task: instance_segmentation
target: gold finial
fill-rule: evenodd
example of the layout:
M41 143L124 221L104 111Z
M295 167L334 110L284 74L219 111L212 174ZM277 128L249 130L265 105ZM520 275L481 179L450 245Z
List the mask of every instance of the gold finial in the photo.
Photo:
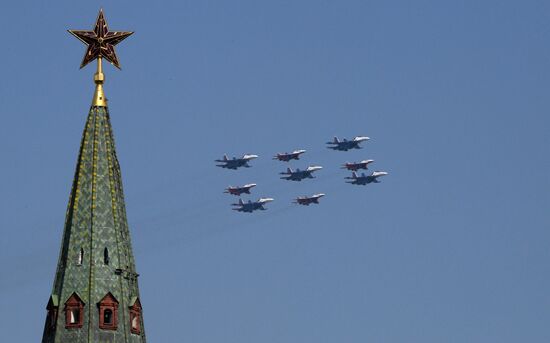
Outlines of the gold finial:
M96 86L92 103L92 106L98 106L107 107L107 100L104 93L103 88L104 79L105 79L102 68L102 58L100 55L97 59L97 70L94 76L94 81Z
M102 69L102 58L104 58L116 67L120 69L118 58L115 52L114 46L132 34L134 32L114 31L109 31L102 9L100 11L93 31L71 30L68 31L88 46L87 50L80 67L81 69L87 64L95 59L98 59L97 67L97 71L94 76L94 80L96 87L92 105L95 106L107 106L107 102L103 91L104 75Z

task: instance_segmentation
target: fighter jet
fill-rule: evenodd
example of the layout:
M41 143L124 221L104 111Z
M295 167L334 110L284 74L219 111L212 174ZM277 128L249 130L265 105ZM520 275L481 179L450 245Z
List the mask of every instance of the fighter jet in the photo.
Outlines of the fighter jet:
M244 193L249 194L250 194L250 190L251 188L256 186L257 185L253 183L251 184L247 184L243 186L235 186L237 187L230 186L223 192L226 193L234 195L239 196Z
M356 171L360 169L364 169L367 170L368 168L368 164L369 164L375 161L370 159L369 160L365 160L358 162L346 163L340 168L354 171Z
M265 204L274 200L273 198L260 198L255 202L249 201L245 203L241 198L238 203L232 204L232 206L238 206L235 208L233 208L233 210L241 212L251 213L256 210L265 210L267 209L262 206Z
M371 138L364 136L358 136L353 139L354 140L349 141L345 138L342 142L336 137L334 137L333 141L325 143L332 146L327 147L327 148L340 151L347 151L351 149L362 149L359 145L361 142L369 140Z
M309 197L305 196L301 197L297 197L293 203L303 205L308 206L313 203L315 204L319 204L319 199L324 196L326 195L322 193L318 193L320 194L315 194Z
M236 170L240 167L243 167L250 168L250 165L248 165L248 162L253 159L258 158L258 155L249 154L245 154L240 158L233 157L232 159L228 159L227 155L224 155L222 160L215 160L215 162L219 162L223 164L217 164L218 168L219 167Z
M379 171L375 171L370 175L366 176L363 172L359 177L356 172L353 172L351 177L346 177L346 179L351 180L353 181L346 181L346 183L348 183L358 185L366 185L370 183L379 183L378 177L384 176L389 174L387 172Z
M311 166L304 170L297 169L294 172L291 168L287 168L287 172L281 172L280 175L287 175L282 177L280 178L283 179L295 181L300 181L307 178L316 178L311 174L314 172L323 168L320 166Z
M296 150L291 153L277 153L273 158L273 160L276 160L288 162L291 160L299 160L301 154L305 153L307 151L305 150Z

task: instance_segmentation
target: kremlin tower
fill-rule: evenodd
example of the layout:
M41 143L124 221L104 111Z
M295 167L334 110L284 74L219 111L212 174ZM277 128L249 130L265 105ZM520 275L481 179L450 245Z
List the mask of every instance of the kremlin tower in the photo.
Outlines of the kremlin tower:
M68 31L88 46L80 68L97 59L97 70L94 76L95 91L83 133L67 209L59 257L52 291L47 304L47 314L42 343L89 343L96 342L131 343L146 342L138 285L138 274L135 266L126 214L120 167L117 157L107 101L103 90L104 76L102 64L105 60L119 69L119 63L114 47L133 32L109 31L102 11L100 11L94 29L90 31Z

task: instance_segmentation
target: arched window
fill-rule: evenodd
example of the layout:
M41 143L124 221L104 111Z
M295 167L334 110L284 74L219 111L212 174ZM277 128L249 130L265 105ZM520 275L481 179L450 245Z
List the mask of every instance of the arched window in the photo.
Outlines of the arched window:
M76 324L80 322L81 313L80 309L76 308L75 309L71 309L69 312L69 318L70 316L69 323L70 324Z
M133 315L132 318L131 322L131 326L132 330L140 332L139 331L139 326L140 328L139 321L139 315Z
M140 335L141 333L141 320L142 308L140 303L139 298L136 297L132 299L131 303L134 303L130 307L130 315L131 333L134 334Z
M82 265L84 256L84 252L83 248L81 248L78 254L77 261L77 265Z
M84 315L83 309L85 305L79 296L74 292L65 303L66 323L66 328L81 328L83 324L83 313Z
M105 325L112 325L113 321L113 313L112 309L108 308L109 309L105 309L103 313L103 321Z
M117 321L118 301L110 292L98 303L99 311L99 328L106 330L116 330L118 325Z
M109 260L110 262L109 256L109 252L107 247L105 247L104 250L104 263L105 265L109 265Z

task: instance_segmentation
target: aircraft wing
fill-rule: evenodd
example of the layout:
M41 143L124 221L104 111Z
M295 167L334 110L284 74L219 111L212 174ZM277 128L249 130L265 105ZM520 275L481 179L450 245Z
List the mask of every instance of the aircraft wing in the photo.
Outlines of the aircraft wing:
M388 175L388 173L386 172L380 171L376 171L374 172L373 172L371 176L376 178L377 177Z
M311 172L316 171L322 169L322 167L320 166L309 166L306 170L306 171Z

